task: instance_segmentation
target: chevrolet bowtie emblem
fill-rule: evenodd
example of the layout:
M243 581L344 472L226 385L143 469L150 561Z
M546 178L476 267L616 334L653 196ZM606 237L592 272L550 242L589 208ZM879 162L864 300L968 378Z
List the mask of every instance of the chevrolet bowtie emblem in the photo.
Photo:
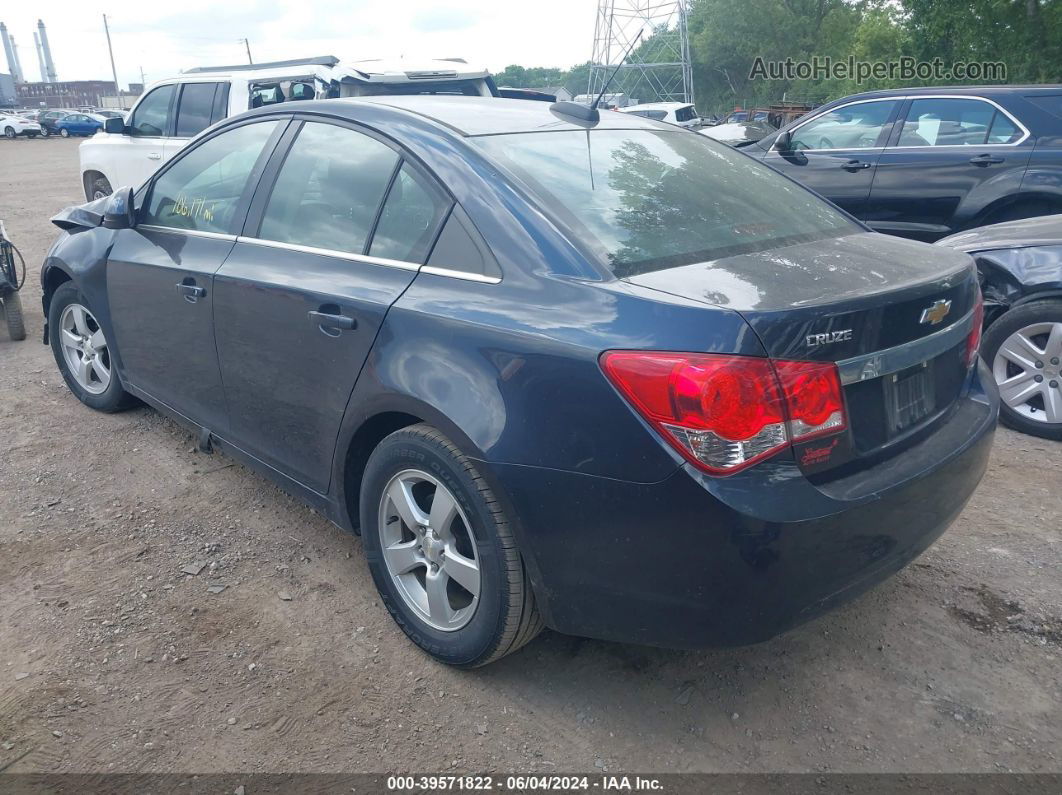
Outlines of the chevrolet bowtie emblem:
M926 324L935 325L939 323L949 314L951 307L951 300L937 300L933 304L922 311L920 319L920 324Z

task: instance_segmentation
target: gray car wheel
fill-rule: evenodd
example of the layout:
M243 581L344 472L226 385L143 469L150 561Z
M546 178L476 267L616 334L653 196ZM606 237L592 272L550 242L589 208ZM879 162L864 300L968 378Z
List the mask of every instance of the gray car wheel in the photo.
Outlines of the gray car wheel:
M1004 423L1020 431L1047 438L1062 439L1062 301L1042 300L1023 305L1008 311L989 327L983 347L983 356L991 369L1001 397L1001 417Z

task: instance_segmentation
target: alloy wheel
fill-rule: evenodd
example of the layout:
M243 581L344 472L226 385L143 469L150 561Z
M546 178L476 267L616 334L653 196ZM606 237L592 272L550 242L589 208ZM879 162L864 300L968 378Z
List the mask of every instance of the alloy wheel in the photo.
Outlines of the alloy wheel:
M1062 322L1038 322L1018 330L1004 340L993 360L993 374L1003 401L1013 410L1024 417L1039 422L1053 424L1062 422Z
M81 304L73 303L64 308L60 318L60 340L64 358L70 372L79 385L91 394L103 394L111 383L111 361L108 345L103 332L93 314Z
M455 631L462 628L472 619L479 601L481 577L475 540L469 521L452 493L434 477L420 470L409 469L398 473L389 482L383 493L379 515L379 531L384 562L401 598L420 619L436 630Z

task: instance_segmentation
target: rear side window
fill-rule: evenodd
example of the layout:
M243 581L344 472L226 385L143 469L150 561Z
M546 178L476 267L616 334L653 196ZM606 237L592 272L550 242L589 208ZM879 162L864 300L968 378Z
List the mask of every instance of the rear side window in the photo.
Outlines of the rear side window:
M263 239L355 254L363 254L374 222L398 162L398 155L386 145L362 133L334 125L311 122L303 126L286 157L268 200L258 236Z
M904 121L897 146L933 146L982 145L986 142L996 111L995 107L984 101L973 99L943 98L913 99Z
M176 137L192 137L205 129L211 123L211 119L217 83L188 83L182 87L177 115Z
M235 214L251 174L270 136L276 128L277 122L269 121L244 125L222 133L191 149L155 180L141 218L141 223L185 230L219 233L234 233Z
M385 203L368 254L378 257L422 264L426 257L450 203L435 187L408 165L404 164L393 182Z
M692 120L695 116L694 108L690 107L684 107L678 109L676 112L676 120L680 122L684 122Z
M998 144L1004 144L1013 143L1019 140L1022 136L1022 132L1013 121L1004 114L997 110L988 136L987 143Z
M154 137L167 135L170 124L170 109L173 96L176 87L172 85L166 85L155 89L148 93L136 107L129 124L131 135L136 136Z

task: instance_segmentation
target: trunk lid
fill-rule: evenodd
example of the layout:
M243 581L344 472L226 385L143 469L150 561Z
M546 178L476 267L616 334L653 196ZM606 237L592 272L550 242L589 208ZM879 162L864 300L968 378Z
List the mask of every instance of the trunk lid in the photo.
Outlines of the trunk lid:
M875 234L863 233L641 274L627 281L740 312L773 359L837 362L844 387L848 427L842 434L795 445L796 458L806 474L828 479L895 455L905 446L903 441L920 438L948 413L963 389L968 371L963 357L978 292L975 266L967 255L921 243Z

